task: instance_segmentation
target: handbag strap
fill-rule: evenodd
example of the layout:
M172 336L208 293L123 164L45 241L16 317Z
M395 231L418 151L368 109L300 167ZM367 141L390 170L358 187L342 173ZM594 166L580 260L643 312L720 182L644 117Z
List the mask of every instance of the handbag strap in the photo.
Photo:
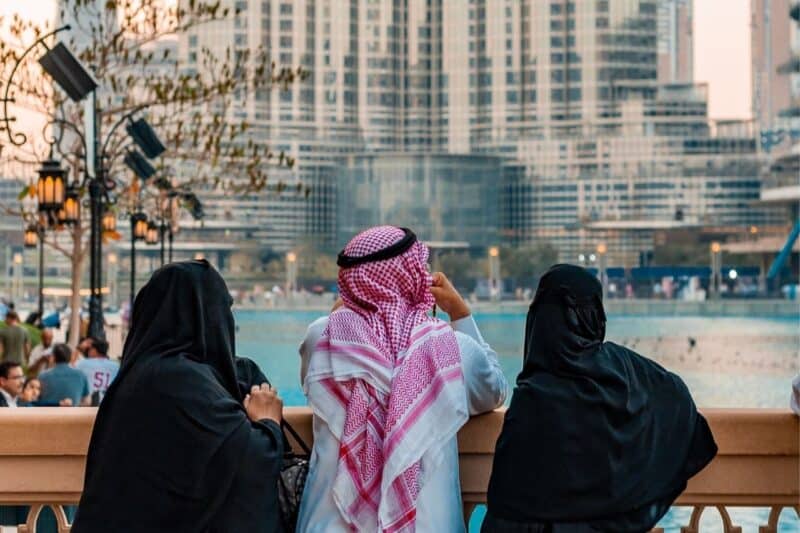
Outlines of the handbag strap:
M300 436L294 428L287 422L285 418L281 418L281 426L282 430L287 431L300 446L306 455L311 455L311 449Z

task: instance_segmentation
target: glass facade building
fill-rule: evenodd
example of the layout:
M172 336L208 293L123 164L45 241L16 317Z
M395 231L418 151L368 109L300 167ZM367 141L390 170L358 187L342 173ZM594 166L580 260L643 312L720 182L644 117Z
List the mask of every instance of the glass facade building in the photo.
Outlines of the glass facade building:
M448 244L480 249L499 243L501 162L499 158L486 156L386 153L382 154L352 156L341 166L337 182L340 193L337 198L338 243L341 247L354 235L370 226L388 224L412 228L421 239L447 248Z

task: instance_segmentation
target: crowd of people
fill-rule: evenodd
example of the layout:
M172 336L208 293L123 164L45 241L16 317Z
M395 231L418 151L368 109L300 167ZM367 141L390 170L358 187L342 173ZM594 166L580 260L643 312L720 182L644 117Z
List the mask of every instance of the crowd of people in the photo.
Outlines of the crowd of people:
M83 494L71 529L76 533L181 531L316 532L363 531L367 532L464 531L459 473L457 433L470 417L504 405L510 389L493 348L485 341L467 303L443 273L430 273L427 249L409 229L381 226L356 235L338 256L340 299L328 315L313 322L300 342L300 380L313 415L313 441L302 483L303 462L292 461L280 397L254 362L236 355L232 299L223 279L205 260L173 263L160 268L136 296L119 368L107 359L107 344L88 337L73 351L44 333L41 351L4 360L0 380L4 403L20 405L99 403L87 459ZM693 476L710 462L717 451L712 434L680 378L630 350L604 340L606 323L600 282L581 266L557 265L543 276L528 313L523 362L497 444L483 530L489 532L642 532L654 527ZM3 343L5 354L23 341ZM449 323L435 316L439 310L447 314Z
M91 337L84 337L74 349L65 343L55 343L53 330L45 328L40 331L40 341L31 348L31 335L20 323L17 313L13 310L7 312L4 321L5 325L0 328L0 407L69 406L95 406L99 404L119 370L119 363L108 356L109 344L104 340Z

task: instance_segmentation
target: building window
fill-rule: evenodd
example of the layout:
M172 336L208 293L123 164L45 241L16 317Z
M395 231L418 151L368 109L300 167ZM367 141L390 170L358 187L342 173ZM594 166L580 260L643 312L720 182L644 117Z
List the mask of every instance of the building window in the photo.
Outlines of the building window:
M514 104L518 103L519 99L519 93L516 91L507 91L506 95L506 99L508 103L512 103Z
M235 37L235 43L237 47L242 47L247 46L247 36L244 34L237 34Z
M291 36L281 36L279 41L280 43L280 47L285 48L292 48L292 45L293 41Z
M193 47L197 46L198 42L198 38L197 35L190 35L188 39L188 45L189 47Z
M291 31L293 27L292 20L290 19L285 19L280 21L280 30L285 31Z
M283 15L291 15L293 12L293 7L291 3L282 3L280 6L280 14Z

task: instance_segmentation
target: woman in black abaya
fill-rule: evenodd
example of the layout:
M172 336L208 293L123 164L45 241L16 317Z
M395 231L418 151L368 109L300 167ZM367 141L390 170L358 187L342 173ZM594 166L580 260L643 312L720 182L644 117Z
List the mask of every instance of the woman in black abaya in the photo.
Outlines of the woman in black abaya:
M597 279L581 267L559 264L548 271L542 278L527 317L524 364L497 444L488 494L488 510L482 531L496 533L579 532L604 531L618 533L649 532L685 488L687 480L707 465L718 451L707 423L697 410L686 386L678 376L624 347L604 341L606 319L602 304L602 288Z
M281 402L267 386L255 387L244 398L238 384L234 361L234 320L230 309L231 298L220 275L205 260L171 264L157 271L135 298L131 328L126 340L120 371L99 408L88 453L84 490L72 531L76 533L109 532L280 532L277 495L277 482L283 451L283 438L279 427Z

